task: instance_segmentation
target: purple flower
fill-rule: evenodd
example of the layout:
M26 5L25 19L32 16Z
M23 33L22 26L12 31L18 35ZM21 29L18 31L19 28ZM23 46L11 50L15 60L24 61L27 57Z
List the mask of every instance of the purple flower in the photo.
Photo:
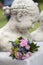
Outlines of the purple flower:
M16 47L18 46L14 43L12 43L13 48L14 47Z
M23 39L21 40L20 41L20 46L22 47L27 46L27 40Z
M28 46L30 44L29 39L27 43L28 43Z

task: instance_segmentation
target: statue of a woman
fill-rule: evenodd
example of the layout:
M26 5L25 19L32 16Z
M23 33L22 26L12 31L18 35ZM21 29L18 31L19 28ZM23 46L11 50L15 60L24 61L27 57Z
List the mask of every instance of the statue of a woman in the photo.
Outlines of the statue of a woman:
M14 0L14 2L13 2L11 7L9 8L5 8L5 12L7 9L10 11L11 17L9 21L4 27L0 29L0 50L4 51L8 51L11 47L11 44L9 42L10 40L14 40L20 36L23 36L25 38L29 38L30 42L32 39L30 38L32 38L28 30L29 30L30 27L31 29L34 24L38 19L39 13L39 9L37 4L35 3L33 2L35 1L29 0Z

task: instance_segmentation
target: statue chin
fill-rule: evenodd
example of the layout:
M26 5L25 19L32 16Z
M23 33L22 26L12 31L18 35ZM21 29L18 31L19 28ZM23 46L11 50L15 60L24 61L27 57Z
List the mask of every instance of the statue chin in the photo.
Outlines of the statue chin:
M12 41L17 40L15 39L21 36L25 38L28 38L30 41L31 43L32 39L31 35L28 30L28 29L32 27L33 26L33 22L34 24L38 18L39 14L39 9L37 4L35 3L33 2L35 1L29 0L14 0L14 2L13 2L11 7L9 9L8 7L7 13L9 11L11 13L11 17L9 21L4 27L0 29L0 46L1 50L0 51L9 51L10 47L11 49L11 43L10 45L9 41Z

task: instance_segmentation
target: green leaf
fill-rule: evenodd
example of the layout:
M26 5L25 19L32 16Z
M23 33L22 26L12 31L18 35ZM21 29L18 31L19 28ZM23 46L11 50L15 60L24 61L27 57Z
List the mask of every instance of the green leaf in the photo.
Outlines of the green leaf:
M20 40L23 39L22 35L21 37L17 38Z
M21 43L20 42L18 39L14 42L17 44Z
M38 51L39 46L36 46L38 45L33 43L33 41L30 45L30 50L33 54L35 51Z

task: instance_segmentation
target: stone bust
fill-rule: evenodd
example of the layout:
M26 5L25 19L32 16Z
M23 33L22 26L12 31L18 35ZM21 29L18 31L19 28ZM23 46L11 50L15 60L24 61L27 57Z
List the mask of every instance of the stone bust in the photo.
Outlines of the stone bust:
M25 38L29 38L30 41L32 41L31 37L32 38L28 30L29 30L30 27L31 29L34 24L38 19L39 14L39 10L38 6L34 1L30 0L14 0L11 7L9 8L5 8L5 11L8 10L10 11L11 17L9 21L4 27L0 29L0 49L3 51L7 51L11 48L11 44L8 42L11 40L15 40L17 37L22 36Z
M42 10L39 16L39 20L40 24L39 28L35 30L35 31L31 33L32 36L34 41L39 42L43 42L43 12Z

